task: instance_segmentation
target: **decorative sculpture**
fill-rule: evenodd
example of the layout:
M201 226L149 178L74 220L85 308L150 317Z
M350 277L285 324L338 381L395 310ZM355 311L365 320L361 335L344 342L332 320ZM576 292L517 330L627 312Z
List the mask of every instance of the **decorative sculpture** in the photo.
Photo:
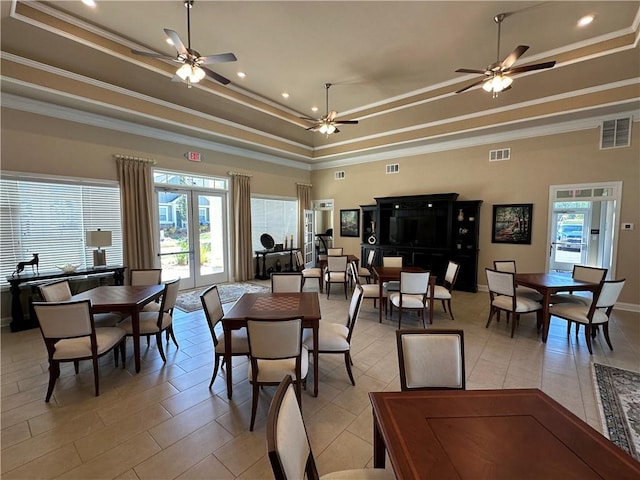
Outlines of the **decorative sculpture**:
M39 273L38 264L39 266L39 260L38 253L34 253L32 259L28 261L20 262L18 263L15 271L13 272L12 277L20 274L24 270L25 266L30 265L32 266L32 273Z

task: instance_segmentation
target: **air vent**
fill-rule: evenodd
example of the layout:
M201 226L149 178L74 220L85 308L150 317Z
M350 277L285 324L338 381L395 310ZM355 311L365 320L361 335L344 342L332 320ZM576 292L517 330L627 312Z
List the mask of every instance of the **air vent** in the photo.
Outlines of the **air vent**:
M604 121L602 124L601 133L601 149L617 148L630 146L630 135L631 117Z
M503 149L491 150L490 153L489 161L497 161L510 160L510 148L505 148Z
M392 164L386 165L386 174L392 174L399 173L399 165L397 162L396 164Z
M341 180L345 178L345 171L336 171L335 174L335 179L337 180Z

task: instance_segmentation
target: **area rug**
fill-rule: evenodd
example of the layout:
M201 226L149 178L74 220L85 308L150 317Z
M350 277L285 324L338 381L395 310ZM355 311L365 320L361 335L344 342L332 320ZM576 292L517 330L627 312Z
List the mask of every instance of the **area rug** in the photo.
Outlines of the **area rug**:
M236 301L244 292L258 293L270 291L268 287L248 282L236 282L238 283L218 284L218 291L223 304ZM185 312L193 312L202 309L202 304L200 299L200 295L206 288L194 290L180 293L177 298L176 307Z
M593 363L594 387L605 435L614 443L636 459L640 461L640 373L616 368L604 365Z

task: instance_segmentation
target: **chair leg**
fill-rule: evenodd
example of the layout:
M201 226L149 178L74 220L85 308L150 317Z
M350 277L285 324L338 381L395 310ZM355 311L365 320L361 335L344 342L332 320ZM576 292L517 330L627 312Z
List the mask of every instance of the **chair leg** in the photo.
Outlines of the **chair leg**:
M349 351L348 351L346 352L345 353L345 362L348 375L351 382L353 386L355 386L355 382L354 378L352 374L351 365L352 364Z
M75 374L77 375L79 372L79 361L75 360L74 362L74 366Z
M323 282L321 277L318 278L319 284L319 289L320 293L323 293Z
M513 338L517 322L518 324L519 322L519 314L516 314L514 313L512 321L511 336L511 338Z
M602 327L606 342L610 349L611 350L613 350L613 348L610 340L608 326L608 322L607 322L603 324L602 323Z
M591 325L589 324L585 324L585 337L588 349L590 354L593 354L592 348L591 337Z
M403 309L401 303L400 306L398 308L398 316L399 320L398 325L398 329L402 328L401 327L402 317ZM390 307L391 311L392 314L392 307Z
M451 320L455 320L452 310L451 303L451 299L447 299L447 301L448 311L451 317Z
M250 426L250 431L253 431L255 420L255 419L257 408L259 392L259 386L257 382L253 382L252 404L252 408Z
M122 364L122 368L125 369L126 367L126 340L127 336L123 337L122 342L120 346L121 358Z
M212 386L216 377L219 366L219 361L220 357L218 354L214 354L214 367L212 377L209 386L210 390Z
M158 332L156 335L156 341L158 350L162 359L164 363L166 363L166 359L162 345L162 332Z
M348 281L345 281L344 286L345 299L348 299L347 293L348 285Z
M327 294L327 299L329 298L330 294L330 290L331 282L327 282L326 288Z
M50 361L49 372L49 382L47 391L45 399L45 402L49 402L57 379L59 376L59 366L58 362Z
M95 397L99 396L99 377L98 362L98 358L93 358L93 367L94 377Z
M423 323L423 328L427 329L426 328L426 309L422 309L421 312L422 319ZM432 323L431 321L430 323Z
M493 306L490 309L489 315L487 321L485 328L489 328L488 327L490 324L495 313L495 310ZM498 314L499 316L499 313Z
M168 337L170 336L172 340L176 347L177 348L179 348L179 346L175 337L172 326L167 329L167 343L169 339Z

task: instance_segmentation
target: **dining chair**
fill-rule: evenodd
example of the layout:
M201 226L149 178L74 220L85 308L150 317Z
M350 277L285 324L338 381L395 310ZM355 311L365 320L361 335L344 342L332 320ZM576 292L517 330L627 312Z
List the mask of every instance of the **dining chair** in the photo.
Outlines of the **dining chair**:
M539 302L543 299L543 295L535 289L529 287L516 285L516 290L518 295L525 296L535 301ZM516 264L515 260L497 260L493 262L494 266L494 270L504 272L517 273L516 268Z
M464 330L454 329L397 329L396 333L398 358L400 373L401 390L456 389L465 390Z
M162 333L166 331L168 343L170 336L177 349L179 347L173 331L173 312L178 294L180 282L180 278L165 283L160 308L158 312L148 311L141 311L139 314L139 330L140 336L148 336L155 335L157 347L162 360L166 363L166 358L162 344ZM124 329L128 336L133 336L132 318L129 316L117 325Z
M442 285L435 285L434 287L433 296L434 300L441 300L444 311L449 313L453 321L454 318L451 306L452 292L460 269L460 264L449 260Z
M363 297L363 293L362 286L356 284L351 298L345 324L324 321L320 322L318 333L318 341L317 350L319 354L343 354L346 368L351 383L355 386L355 382L351 368L353 364L350 353L351 349L351 342L354 328L358 319ZM306 328L303 333L302 341L309 351L313 351L316 347L313 338L313 332Z
M403 266L403 257L399 256L383 256L382 261L382 267L393 267L398 268ZM388 292L399 291L399 281L395 280L383 282L383 291L385 294L385 296L388 296Z
M486 325L486 329L490 324L494 315L502 311L507 312L507 323L512 315L511 339L513 337L520 315L526 313L536 312L537 316L537 326L539 329L543 322L542 313L542 304L525 295L522 295L517 292L515 281L515 273L511 272L503 272L486 268L487 283L490 296L490 310L488 319Z
M130 285L135 286L140 286L157 285L161 284L162 269L130 269ZM151 311L158 312L160 308L160 299L157 300L149 303L143 307L143 311Z
M290 375L296 381L296 393L298 404L301 404L301 389L308 372L308 348L302 344L302 318L296 317L274 319L256 318L246 317L250 361L248 377L253 388L250 430L253 432L260 388L265 385L278 385L286 375Z
M573 265L572 277L574 280L598 284L605 280L608 269L603 268L579 265ZM550 304L567 303L577 303L583 305L590 306L593 300L593 292L584 291L566 292L561 292L550 296Z
M76 375L79 371L79 360L92 360L93 365L95 396L99 396L99 372L98 359L113 350L116 367L118 364L118 351L120 352L123 366L125 368L126 350L125 331L119 327L96 327L91 310L91 304L89 300L74 302L70 301L60 302L34 302L33 306L38 318L39 327L48 352L49 370L49 381L45 401L49 403L56 381L60 375L60 362L73 362Z
M398 328L401 328L403 312L406 310L416 310L422 315L423 325L426 328L426 311L428 307L427 302L429 293L430 271L420 272L410 272L400 271L399 291L389 293L388 301L390 314L393 314L393 306L397 307L399 311L398 316Z
M303 287L305 282L309 278L317 278L318 280L320 293L323 293L323 274L321 268L317 267L305 267L304 258L302 253L299 249L295 253L295 257L298 271L302 273L303 279Z
M583 325L585 326L585 338L590 355L593 354L592 347L592 328L596 326L602 326L603 331L607 344L612 351L613 349L609 335L608 325L611 312L627 279L620 279L622 280L602 281L594 294L593 299L590 305L569 302L552 305L549 309L550 315Z
M392 472L384 469L358 469L334 472L319 476L305 424L299 404L296 399L296 394L292 385L293 381L291 375L286 375L279 384L271 403L267 419L266 434L268 457L276 480L322 479L327 480L390 480L395 478Z
M45 302L63 302L68 301L72 298L72 294L68 280L62 280L39 286L40 293ZM109 312L105 313L94 313L93 316L94 322L96 327L112 327L117 325L122 319L122 315L116 312Z
M357 274L357 266L355 261L353 261L348 265L351 270L351 274L355 280L355 284L354 289L357 285L361 287L363 291L363 299L369 298L373 299L374 309L376 306L376 302L379 297L379 284L361 284L359 278ZM386 294L384 291L382 301L386 309Z
M200 296L203 308L214 346L214 365L212 377L208 388L212 388L220 363L221 358L224 367L225 345L224 331L218 326L224 317L224 313L217 286L213 284L203 292ZM249 356L249 350L246 326L241 328L231 331L231 356ZM229 364L226 368L232 368Z
M372 275L373 275L371 270L374 264L376 252L374 249L368 251L367 257L366 264L357 267L357 276L352 276L353 282L362 278L365 279L367 284L371 283Z
M283 293L302 292L303 278L303 274L299 272L275 272L271 274L271 289L272 293Z
M329 256L327 259L327 268L324 275L324 280L326 285L327 299L330 296L331 284L336 283L342 284L344 288L345 299L347 299L348 280L347 271L347 256Z

